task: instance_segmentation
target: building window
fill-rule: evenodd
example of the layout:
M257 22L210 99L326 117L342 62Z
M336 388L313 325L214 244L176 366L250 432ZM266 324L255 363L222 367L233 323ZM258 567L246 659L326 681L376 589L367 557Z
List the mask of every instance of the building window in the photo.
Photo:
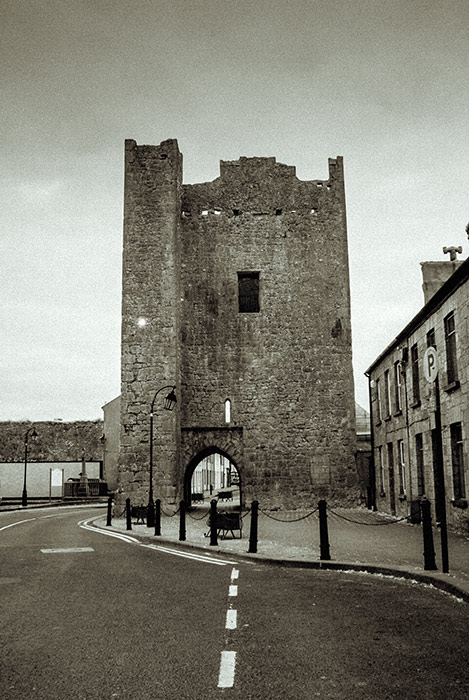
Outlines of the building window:
M391 412L391 398L390 385L389 370L386 370L384 374L385 408L385 417L389 417Z
M401 384L401 380L400 363L401 362L397 361L394 364L394 379L395 401L395 406L396 412L400 412L402 409Z
M238 272L238 296L239 312L255 313L260 311L259 302L259 272Z
M380 495L383 496L385 495L385 488L384 486L385 482L384 465L383 460L382 445L377 448L378 452L378 457L379 479L379 485Z
M450 425L452 462L453 480L454 498L455 500L465 498L464 462L463 455L462 427L460 422Z
M413 403L416 404L420 402L420 380L419 375L418 352L418 348L416 343L411 349L411 356L412 378L412 389Z
M394 464L394 460L393 443L391 442L387 444L388 456L388 467L389 489L389 493L390 507L391 513L395 514L395 487Z
M457 381L458 377L457 367L456 346L456 334L455 327L454 312L452 312L446 316L444 320L446 352L447 376L447 382L450 384Z
M377 379L376 380L376 391L377 413L377 423L380 423L382 419L381 396L381 391L380 382L379 378Z
M427 344L427 348L429 347L433 347L436 349L435 335L435 331L436 330L433 329L429 330L426 336Z
M230 423L231 421L231 402L228 398L225 401L225 423Z
M415 435L416 464L417 466L417 496L423 496L425 492L424 465L423 441L423 437L421 433Z
M398 440L398 455L399 463L398 467L399 487L399 495L402 497L406 495L406 480L405 461L404 440Z

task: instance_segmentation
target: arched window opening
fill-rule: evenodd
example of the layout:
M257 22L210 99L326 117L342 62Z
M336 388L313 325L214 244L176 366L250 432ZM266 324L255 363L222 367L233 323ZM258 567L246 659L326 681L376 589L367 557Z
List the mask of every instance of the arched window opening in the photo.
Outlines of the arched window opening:
M231 403L230 399L226 399L225 402L225 423L230 423L231 421Z

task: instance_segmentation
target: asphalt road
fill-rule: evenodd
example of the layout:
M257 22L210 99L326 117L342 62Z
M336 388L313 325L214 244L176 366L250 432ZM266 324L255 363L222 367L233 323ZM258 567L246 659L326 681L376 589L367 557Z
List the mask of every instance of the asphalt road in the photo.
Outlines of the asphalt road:
M466 700L469 696L469 606L442 592L409 582L360 574L283 568L206 556L191 558L172 547L156 549L78 525L99 511L53 509L0 514L0 599L1 621L0 694L3 700L148 699L172 700L182 698L202 700L213 698L307 700L318 697L344 700L399 698L405 700Z

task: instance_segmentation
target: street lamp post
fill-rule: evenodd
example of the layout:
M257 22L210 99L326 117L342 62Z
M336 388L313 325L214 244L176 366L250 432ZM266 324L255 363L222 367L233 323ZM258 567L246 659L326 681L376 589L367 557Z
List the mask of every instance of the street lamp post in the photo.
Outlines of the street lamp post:
M25 450L24 469L24 480L22 498L22 506L25 507L28 505L27 487L26 488L27 478L27 470L28 448L28 441L30 434L32 438L37 437L37 433L34 426L27 430L24 439Z
M164 391L166 389L172 389L164 399L163 406L166 410L172 410L177 400L174 392L175 386L171 385L167 385L160 388L155 394L151 403L150 414L150 448L149 481L149 497L147 513L147 527L154 527L154 512L153 489L153 420L155 401L160 392Z

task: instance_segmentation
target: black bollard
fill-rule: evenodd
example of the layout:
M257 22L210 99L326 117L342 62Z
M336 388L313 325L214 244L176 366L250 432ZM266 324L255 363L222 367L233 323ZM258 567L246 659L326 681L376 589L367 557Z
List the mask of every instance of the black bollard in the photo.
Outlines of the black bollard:
M216 499L212 499L210 505L210 546L218 546L217 533L217 503Z
M257 553L258 533L258 501L256 500L252 502L251 509L250 533L249 540L249 546L248 553Z
M331 560L328 536L327 511L327 504L325 500L318 501L319 517L320 539L320 560Z
M433 538L431 512L431 505L429 500L425 497L423 497L420 504L422 521L424 552L424 570L437 570Z
M112 524L112 497L108 497L107 512L107 519L106 526L111 526Z
M154 527L155 517L154 504L152 499L150 499L149 503L146 510L146 518L147 522L146 523L147 527L151 528Z
M179 508L180 512L179 538L180 541L186 541L186 505L184 500L181 500Z
M126 530L132 530L131 517L131 513L130 498L126 498Z
M155 536L160 536L161 534L161 501L162 500L158 499L155 502Z

